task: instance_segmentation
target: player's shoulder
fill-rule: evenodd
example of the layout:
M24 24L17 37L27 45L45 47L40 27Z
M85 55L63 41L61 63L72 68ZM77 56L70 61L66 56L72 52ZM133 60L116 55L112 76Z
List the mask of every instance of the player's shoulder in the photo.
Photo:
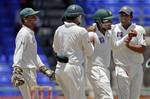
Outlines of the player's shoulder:
M31 35L28 34L30 34L28 30L26 28L22 27L19 31L17 35L17 37L22 38L27 38Z
M64 25L61 25L57 27L56 30L57 31L64 28Z
M88 30L87 32L86 28L76 25L75 24L74 29L75 29L77 33L82 34L83 34L83 35L88 33Z
M112 24L111 27L111 31L115 31L118 30L119 26L120 28L120 23L116 23L118 24Z
M96 36L96 32L91 32L93 31L89 32L88 33L89 37Z
M78 25L74 26L80 30L85 30L83 31L87 30L85 28Z
M119 23L115 23L117 24L113 24L112 27L113 28L115 28L121 26L121 24Z
M135 29L135 31L136 29L138 33L146 34L146 32L143 26L139 25L136 24Z
M136 28L140 29L144 29L144 27L140 25L137 25L136 23Z
M95 32L96 30L96 23L93 23L93 24L87 27L86 30L89 32Z

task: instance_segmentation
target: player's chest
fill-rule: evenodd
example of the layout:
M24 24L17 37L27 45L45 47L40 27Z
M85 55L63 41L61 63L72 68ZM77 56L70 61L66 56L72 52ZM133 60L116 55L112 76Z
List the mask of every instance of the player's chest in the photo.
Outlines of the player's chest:
M111 45L110 38L111 37L102 35L97 35L96 40L96 48L105 49L103 50L110 48L110 43Z
M115 34L116 40L118 41L122 39L123 37L127 35L129 31L117 31ZM138 38L137 37L133 37L131 41L130 42L134 44L137 44L138 42Z
M37 44L36 40L34 36L30 36L29 40L29 44L28 44L30 48L36 49L37 45Z

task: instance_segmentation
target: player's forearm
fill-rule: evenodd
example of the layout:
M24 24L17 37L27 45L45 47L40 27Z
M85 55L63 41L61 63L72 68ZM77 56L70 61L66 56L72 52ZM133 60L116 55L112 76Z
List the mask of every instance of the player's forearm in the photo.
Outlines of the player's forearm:
M125 36L121 39L117 41L117 39L115 42L114 38L112 41L113 43L112 42L113 48L118 49L116 48L120 48L120 47L125 45L124 41L125 39L128 35Z
M145 46L141 45L138 45L126 44L127 47L133 51L140 53L143 53L145 49Z
M37 56L38 68L40 68L40 66L44 66L44 64L41 60L38 54Z

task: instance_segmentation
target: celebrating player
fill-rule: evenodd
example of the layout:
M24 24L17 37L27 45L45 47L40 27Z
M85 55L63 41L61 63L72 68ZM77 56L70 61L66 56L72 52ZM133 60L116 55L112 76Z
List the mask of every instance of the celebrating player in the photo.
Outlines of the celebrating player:
M94 92L95 96L95 99L113 99L113 95L112 90L110 84L110 74L109 69L108 69L110 65L111 51L111 39L110 37L111 31L110 31L112 23L112 19L113 17L111 11L104 9L100 9L98 10L97 10L93 17L95 21L95 23L90 27L88 29L91 42L93 42L94 48L94 52L92 56L93 57L88 58L87 69L87 74L90 82L93 87Z
M120 23L116 24L113 29L113 36L112 34L114 44L113 51L113 55L114 61L116 65L115 70L116 70L116 74L118 89L118 95L119 99L139 99L141 86L142 86L143 77L143 73L142 64L144 59L143 56L144 49L146 45L143 35L145 35L145 31L143 27L132 22L133 14L133 12L131 8L127 6L125 6L121 8L119 12L120 18Z

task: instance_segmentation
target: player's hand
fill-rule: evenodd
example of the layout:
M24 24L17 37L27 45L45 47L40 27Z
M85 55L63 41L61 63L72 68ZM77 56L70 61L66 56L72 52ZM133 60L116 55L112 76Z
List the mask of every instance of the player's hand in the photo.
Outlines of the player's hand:
M55 72L53 70L49 69L45 66L41 66L39 69L42 73L49 77L50 80L55 80Z
M11 78L11 80L12 84L16 87L18 87L24 84L25 80L24 82L24 78L21 78L23 77L16 74L13 74Z
M129 39L130 38L138 36L137 35L137 31L135 30L131 30L128 34Z
M96 30L96 26L89 26L86 30L89 32L95 32Z
M130 45L129 44L132 38L130 37L126 37L124 41L126 44L126 45Z
M23 77L23 70L19 67L14 67L13 73L11 79L12 84L16 87L18 87L24 84L25 81Z
M94 45L95 45L96 39L94 36L94 35L90 37L90 42Z
M48 76L50 80L55 80L55 72L49 69L49 70L46 71L46 75Z

